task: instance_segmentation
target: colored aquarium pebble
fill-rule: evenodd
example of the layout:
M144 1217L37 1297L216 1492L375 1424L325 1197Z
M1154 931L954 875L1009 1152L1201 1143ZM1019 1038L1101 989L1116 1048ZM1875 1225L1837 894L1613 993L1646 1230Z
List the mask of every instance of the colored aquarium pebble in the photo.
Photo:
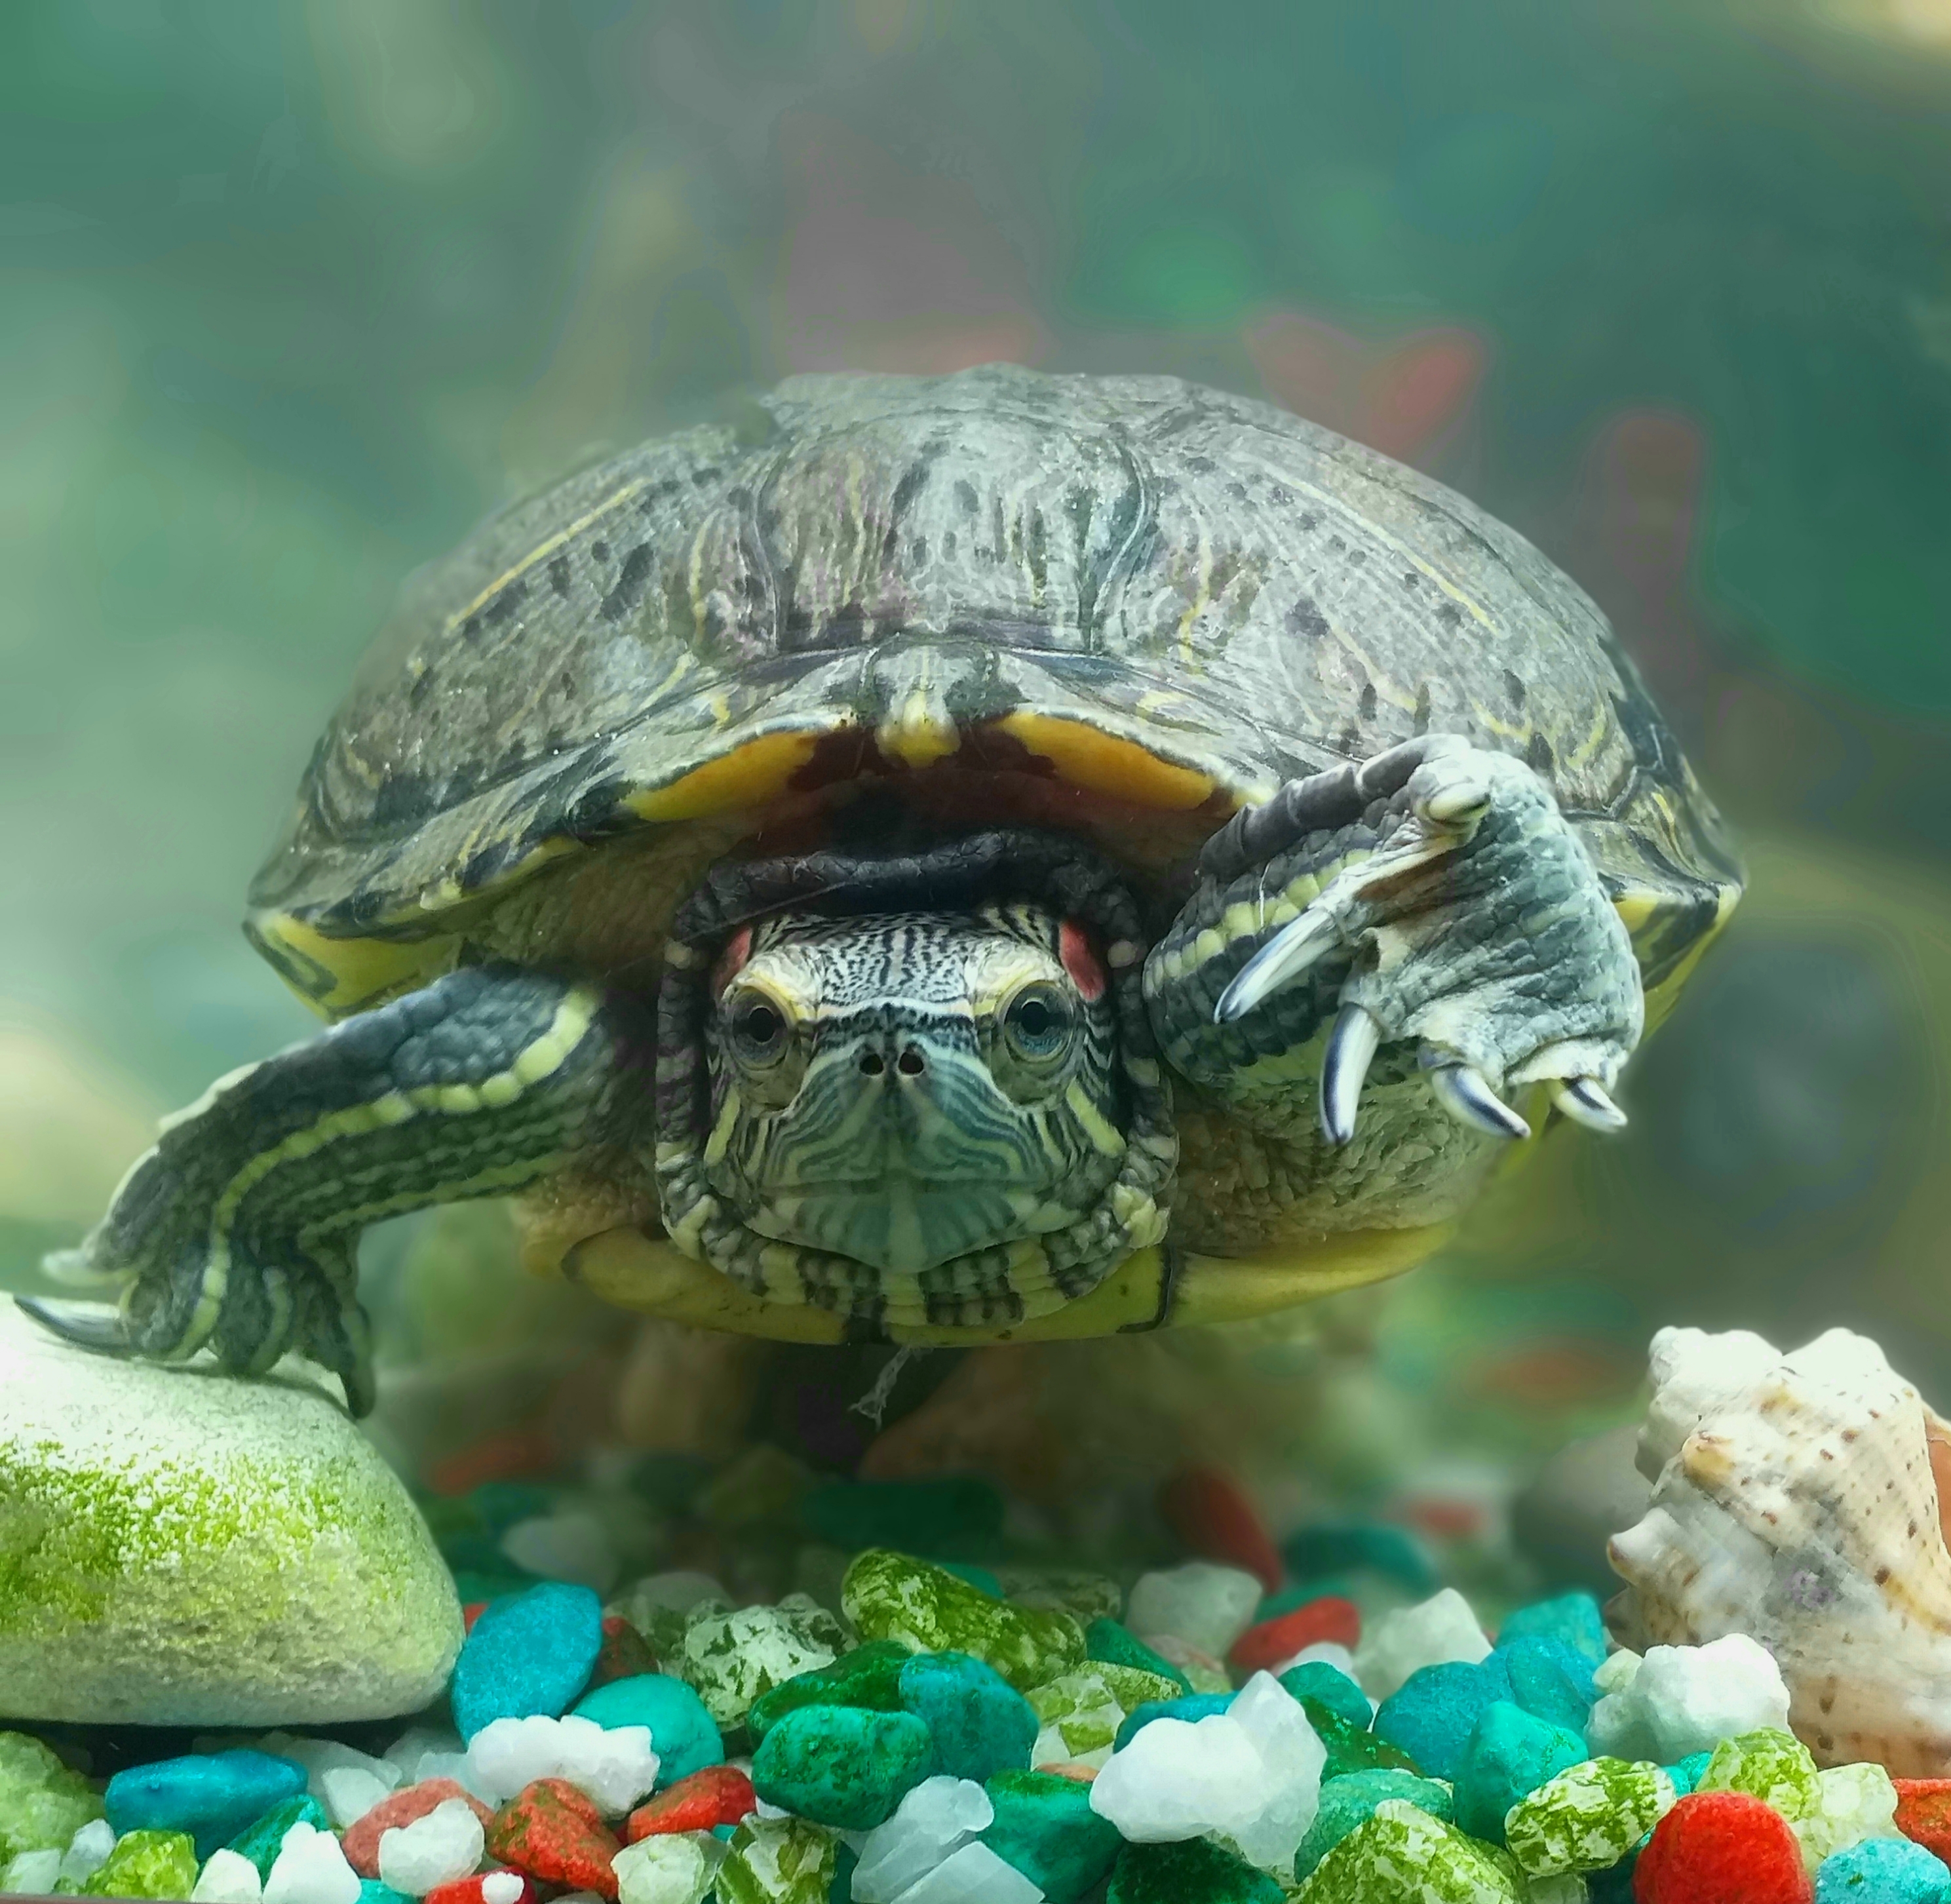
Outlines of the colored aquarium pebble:
M1509 1681L1497 1671L1461 1661L1438 1663L1418 1669L1396 1692L1383 1701L1375 1717L1374 1733L1379 1739L1407 1753L1426 1774L1454 1781L1473 1730L1482 1713L1499 1700L1509 1698Z
M1402 1770L1420 1775L1424 1769L1409 1753L1363 1725L1353 1724L1311 1696L1303 1696L1301 1701L1304 1712L1322 1740L1328 1754L1328 1776L1334 1777L1366 1770Z
M719 1764L704 1768L665 1788L630 1814L624 1836L633 1843L647 1836L713 1830L721 1826L735 1826L754 1811L757 1798L748 1774L733 1765Z
M17 1732L0 1731L0 1866L23 1853L48 1849L64 1850L78 1830L103 1815L103 1799L84 1777L69 1768L41 1740Z
M674 1664L718 1726L729 1730L743 1724L754 1701L802 1673L832 1664L846 1643L844 1634L833 1615L804 1595L791 1595L776 1606L757 1606L732 1610L695 1609L688 1622Z
M826 1666L805 1671L764 1693L754 1701L747 1714L746 1727L755 1742L762 1739L781 1717L805 1705L834 1705L890 1712L901 1709L900 1677L903 1668L916 1653L898 1640L867 1640Z
M837 1869L837 1841L832 1832L801 1818L748 1820L737 1829L715 1881L718 1904L829 1904Z
M194 1839L199 1859L208 1857L269 1809L306 1790L307 1768L293 1761L251 1750L231 1750L168 1759L118 1773L108 1781L104 1796L105 1815L118 1834L141 1830L187 1832Z
M1919 1843L1951 1865L1951 1778L1898 1778L1893 1781L1898 1797L1894 1822L1903 1836Z
M1250 1497L1234 1476L1213 1465L1197 1463L1181 1469L1160 1488L1157 1500L1161 1516L1190 1552L1204 1559L1228 1564L1254 1575L1269 1593L1277 1590L1286 1572L1284 1562Z
M981 1784L999 1771L1027 1768L1044 1719L1041 1710L984 1662L966 1653L947 1652L912 1656L899 1671L897 1691L902 1708L926 1725L934 1743L935 1768L940 1773Z
M1085 1656L1082 1623L1067 1613L1027 1608L992 1600L941 1568L887 1550L869 1550L853 1561L843 1583L843 1611L863 1638L898 1640L918 1652L961 1651L985 1661L1021 1692L1048 1681L1081 1662Z
M454 1666L450 1695L455 1725L466 1742L497 1718L561 1715L587 1686L602 1646L602 1605L593 1590L578 1585L550 1582L492 1603L475 1623Z
M613 1898L617 1893L613 1862L621 1843L607 1827L595 1803L563 1779L546 1778L534 1781L495 1813L485 1833L486 1848L497 1859L546 1883Z
M1084 1630L1088 1659L1095 1662L1129 1667L1154 1674L1172 1681L1182 1693L1192 1691L1191 1682L1179 1668L1141 1641L1119 1622L1104 1615L1091 1620Z
M379 1850L380 1841L387 1831L407 1827L448 1801L460 1799L472 1806L485 1826L492 1815L490 1808L452 1778L436 1778L417 1782L386 1797L345 1830L342 1844L349 1863L363 1877L376 1878L380 1875Z
M1595 1596L1578 1591L1519 1608L1506 1617L1497 1634L1500 1648L1521 1638L1547 1638L1560 1642L1584 1657L1589 1667L1595 1668L1604 1662L1610 1649L1602 1610Z
M1197 1693L1141 1703L1129 1712L1118 1728L1114 1740L1115 1748L1122 1751L1144 1727L1160 1718L1173 1718L1192 1722L1228 1710L1235 1695L1230 1690L1224 1693Z
M926 1723L907 1712L881 1713L837 1706L807 1706L787 1715L769 1730L754 1759L751 1776L756 1793L766 1803L819 1824L844 1830L869 1831L891 1815L903 1796L933 1770L935 1747Z
M1089 1784L1069 1778L1038 1771L1004 1771L991 1777L985 1787L993 1809L993 1821L980 1834L984 1843L1041 1889L1051 1904L1078 1904L1110 1871L1123 1841L1116 1828L1091 1809Z
M659 1760L657 1781L660 1787L725 1760L724 1743L718 1726L698 1693L685 1683L665 1675L651 1672L613 1681L586 1693L573 1708L573 1715L588 1718L608 1730L638 1725L648 1728Z
M1228 1663L1241 1673L1280 1668L1308 1646L1328 1641L1352 1650L1359 1642L1361 1628L1360 1613L1352 1602L1337 1596L1323 1596L1284 1615L1259 1622L1239 1636L1227 1655Z
M1697 1791L1677 1802L1656 1825L1634 1870L1635 1904L1809 1904L1813 1893L1799 1846L1787 1821L1768 1805L1744 1792Z
M1832 1854L1821 1862L1815 1874L1813 1904L1951 1904L1951 1867L1919 1845L1900 1837L1870 1838Z
M1586 1759L1587 1750L1581 1734L1534 1716L1514 1704L1499 1700L1481 1712L1466 1746L1454 1779L1456 1823L1473 1837L1500 1846L1505 1842L1505 1818L1512 1808L1556 1774Z
M1512 1857L1527 1874L1540 1877L1600 1871L1619 1862L1656 1824L1675 1802L1672 1781L1658 1765L1600 1758L1575 1765L1550 1779L1515 1806L1506 1819L1506 1840Z
M1816 1778L1815 1804L1793 1824L1807 1865L1817 1865L1836 1852L1871 1838L1898 1837L1896 1790L1885 1768L1875 1763L1860 1762L1821 1769Z
M1282 1888L1269 1876L1222 1846L1205 1839L1194 1838L1171 1843L1127 1844L1117 1856L1105 1904L1282 1904Z
M1516 1876L1500 1855L1409 1803L1390 1799L1332 1847L1294 1895L1300 1904L1518 1904L1522 1895Z
M648 1838L626 1847L613 1861L620 1904L702 1904L711 1892L726 1854L723 1844L707 1834L671 1834Z
M1398 1801L1412 1805L1442 1822L1453 1822L1453 1792L1449 1786L1397 1770L1357 1772L1326 1780L1322 1785L1316 1818L1294 1855L1294 1869L1297 1878L1305 1878L1341 1840L1369 1818L1384 1801Z
M302 1822L316 1831L329 1829L332 1822L323 1806L307 1792L302 1792L273 1806L232 1839L227 1849L252 1863L261 1880L268 1877L284 1840L294 1826ZM373 1840L373 1859L364 1875L376 1873L376 1835ZM349 1831L345 1842L347 1858L359 1868L351 1852ZM454 1785L450 1795L460 1796L460 1788Z
M198 1876L198 1862L193 1840L186 1832L139 1828L119 1836L111 1852L80 1887L82 1895L114 1898L186 1899L190 1896Z
M1808 1749L1789 1732L1771 1728L1758 1730L1720 1743L1694 1784L1696 1792L1736 1791L1760 1799L1792 1824L1815 1809L1818 1793L1818 1771Z
M1280 1683L1292 1696L1304 1703L1313 1701L1327 1709L1344 1724L1366 1732L1372 1723L1373 1709L1367 1696L1348 1675L1325 1660L1311 1660L1290 1668L1279 1675Z

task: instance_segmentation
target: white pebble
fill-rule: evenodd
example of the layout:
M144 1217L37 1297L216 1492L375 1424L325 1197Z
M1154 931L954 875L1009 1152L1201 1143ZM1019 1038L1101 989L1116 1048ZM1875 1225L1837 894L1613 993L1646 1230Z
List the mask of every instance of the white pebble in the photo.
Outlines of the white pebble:
M1353 1681L1356 1677L1353 1653L1338 1643L1325 1640L1313 1643L1270 1669L1276 1678L1295 1667L1310 1663L1324 1662Z
M516 1904L525 1890L524 1880L520 1873L508 1870L499 1870L486 1874L481 1880L480 1889L483 1904Z
M1111 1758L1090 1787L1090 1806L1132 1843L1174 1842L1219 1831L1231 1836L1250 1826L1267 1795L1266 1768L1253 1740L1229 1715L1213 1715L1192 1722L1168 1718L1153 1720Z
M1593 1673L1594 1687L1600 1695L1620 1691L1630 1684L1642 1662L1642 1656L1630 1649L1621 1648L1610 1653Z
M17 1852L0 1873L0 1896L38 1896L51 1893L59 1874L63 1854L59 1847Z
M423 1756L427 1754L458 1755L464 1752L466 1746L457 1733L451 1728L415 1725L405 1731L386 1748L381 1756L400 1774L401 1784L417 1782L417 1768Z
M471 1874L480 1863L485 1847L484 1830L477 1813L462 1799L448 1799L411 1824L386 1830L380 1837L377 1858L382 1882L414 1897L421 1896L437 1886Z
M1232 1834L1243 1856L1263 1870L1291 1871L1294 1851L1315 1820L1327 1753L1300 1703L1269 1672L1256 1673L1235 1697L1225 1715L1245 1732L1260 1755L1264 1784L1263 1802L1251 1822Z
M1811 1814L1793 1822L1792 1828L1803 1849L1805 1865L1812 1872L1828 1856L1870 1838L1900 1836L1895 1821L1898 1794L1886 1768L1874 1762L1856 1762L1821 1770L1818 1774L1816 1803Z
M610 1534L601 1519L588 1510L570 1510L551 1515L533 1517L515 1522L504 1532L499 1544L501 1552L517 1566L541 1578L588 1587L600 1595L607 1594L617 1583L621 1565Z
M1594 1754L1672 1764L1698 1751L1710 1750L1722 1740L1762 1728L1787 1729L1788 1695L1774 1658L1747 1634L1731 1634L1701 1646L1653 1646L1624 1688L1603 1696L1593 1708L1586 1733Z
M711 1890L727 1848L708 1833L654 1834L624 1848L613 1860L620 1904L701 1904Z
M1125 1625L1140 1635L1167 1634L1178 1637L1216 1658L1222 1658L1250 1624L1264 1593L1258 1578L1242 1570L1209 1562L1193 1561L1175 1568L1142 1575L1131 1591Z
M345 1858L338 1837L300 1821L288 1830L263 1888L264 1904L357 1904L361 1880Z
M254 1742L256 1749L293 1760L307 1768L309 1793L329 1810L332 1806L323 1783L325 1773L338 1769L358 1769L379 1781L386 1792L395 1790L407 1781L404 1769L386 1758L374 1758L333 1740L309 1737L279 1731L267 1734Z
M317 1777L322 1801L334 1825L342 1831L348 1828L389 1796L395 1787L362 1766L338 1765L325 1768Z
M1413 1673L1428 1665L1459 1662L1476 1663L1489 1656L1492 1645L1462 1594L1449 1587L1420 1603L1385 1613L1366 1630L1354 1657L1357 1681L1372 1700L1384 1700L1396 1692Z
M651 1622L651 1615L656 1612L688 1613L695 1606L709 1600L732 1604L732 1596L716 1578L697 1571L676 1570L643 1577L622 1588L605 1607L604 1612L621 1615L642 1631Z
M647 1726L605 1728L591 1719L572 1715L559 1719L537 1716L496 1719L475 1735L467 1753L470 1790L479 1790L496 1803L513 1797L535 1779L550 1777L562 1778L588 1795L607 1816L620 1815L654 1787L659 1763Z
M95 1819L80 1828L74 1834L61 1859L58 1877L80 1886L94 1874L106 1860L115 1843L117 1834L105 1819Z
M894 1904L1040 1904L1045 1894L1032 1881L982 1842L969 1842L955 1852L895 1900Z
M191 1895L191 1904L260 1904L264 1884L256 1865L238 1852L225 1848L215 1851L203 1866Z
M981 1784L944 1774L925 1780L905 1795L892 1817L867 1834L858 1847L859 1862L853 1880L852 1896L857 1904L890 1904L994 1821L994 1807Z
M430 1752L422 1754L407 1782L417 1784L442 1778L453 1779L472 1794L492 1806L501 1803L502 1795L485 1781L474 1760L464 1750L451 1753Z

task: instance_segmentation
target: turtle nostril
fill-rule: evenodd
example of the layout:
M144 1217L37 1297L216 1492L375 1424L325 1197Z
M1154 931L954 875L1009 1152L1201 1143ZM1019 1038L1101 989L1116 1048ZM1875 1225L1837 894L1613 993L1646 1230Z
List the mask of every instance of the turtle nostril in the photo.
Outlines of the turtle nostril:
M878 1053L869 1052L862 1055L859 1061L859 1069L863 1074L869 1076L881 1075L885 1069L885 1062Z
M916 1076L923 1073L926 1068L926 1060L922 1054L917 1048L911 1047L903 1050L897 1060L897 1069L904 1075Z

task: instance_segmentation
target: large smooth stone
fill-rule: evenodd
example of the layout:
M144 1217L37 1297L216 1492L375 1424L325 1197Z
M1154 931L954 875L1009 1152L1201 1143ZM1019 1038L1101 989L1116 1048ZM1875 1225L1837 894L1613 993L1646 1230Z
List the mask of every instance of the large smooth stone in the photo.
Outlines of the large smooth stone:
M215 1726L295 1725L385 1717L420 1710L443 1690L463 1637L454 1584L404 1487L324 1389L295 1376L245 1381L198 1368L171 1368L94 1356L58 1341L0 1297L0 1719Z

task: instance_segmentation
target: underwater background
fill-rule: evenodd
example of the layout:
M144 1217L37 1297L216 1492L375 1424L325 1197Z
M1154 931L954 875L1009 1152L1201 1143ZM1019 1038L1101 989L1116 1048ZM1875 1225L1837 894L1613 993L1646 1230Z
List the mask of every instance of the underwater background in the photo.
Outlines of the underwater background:
M244 885L275 834L314 739L401 579L491 508L595 454L708 414L730 394L800 370L945 370L999 358L1064 370L1172 372L1269 398L1452 482L1566 567L1611 615L1748 854L1750 894L1669 1024L1627 1074L1625 1138L1559 1138L1487 1203L1439 1263L1298 1322L1316 1354L1314 1456L1353 1484L1397 1481L1420 1459L1515 1463L1635 1410L1648 1334L1661 1322L1749 1327L1791 1344L1837 1322L1875 1334L1928 1396L1951 1396L1951 0L1406 0L1186 5L1184 0L17 0L0 11L0 1284L34 1287L39 1252L79 1235L164 1111L311 1025L237 930ZM392 1228L368 1244L368 1282L399 1358L613 1333L570 1294L512 1283L499 1306L462 1298L504 1254L492 1211Z

